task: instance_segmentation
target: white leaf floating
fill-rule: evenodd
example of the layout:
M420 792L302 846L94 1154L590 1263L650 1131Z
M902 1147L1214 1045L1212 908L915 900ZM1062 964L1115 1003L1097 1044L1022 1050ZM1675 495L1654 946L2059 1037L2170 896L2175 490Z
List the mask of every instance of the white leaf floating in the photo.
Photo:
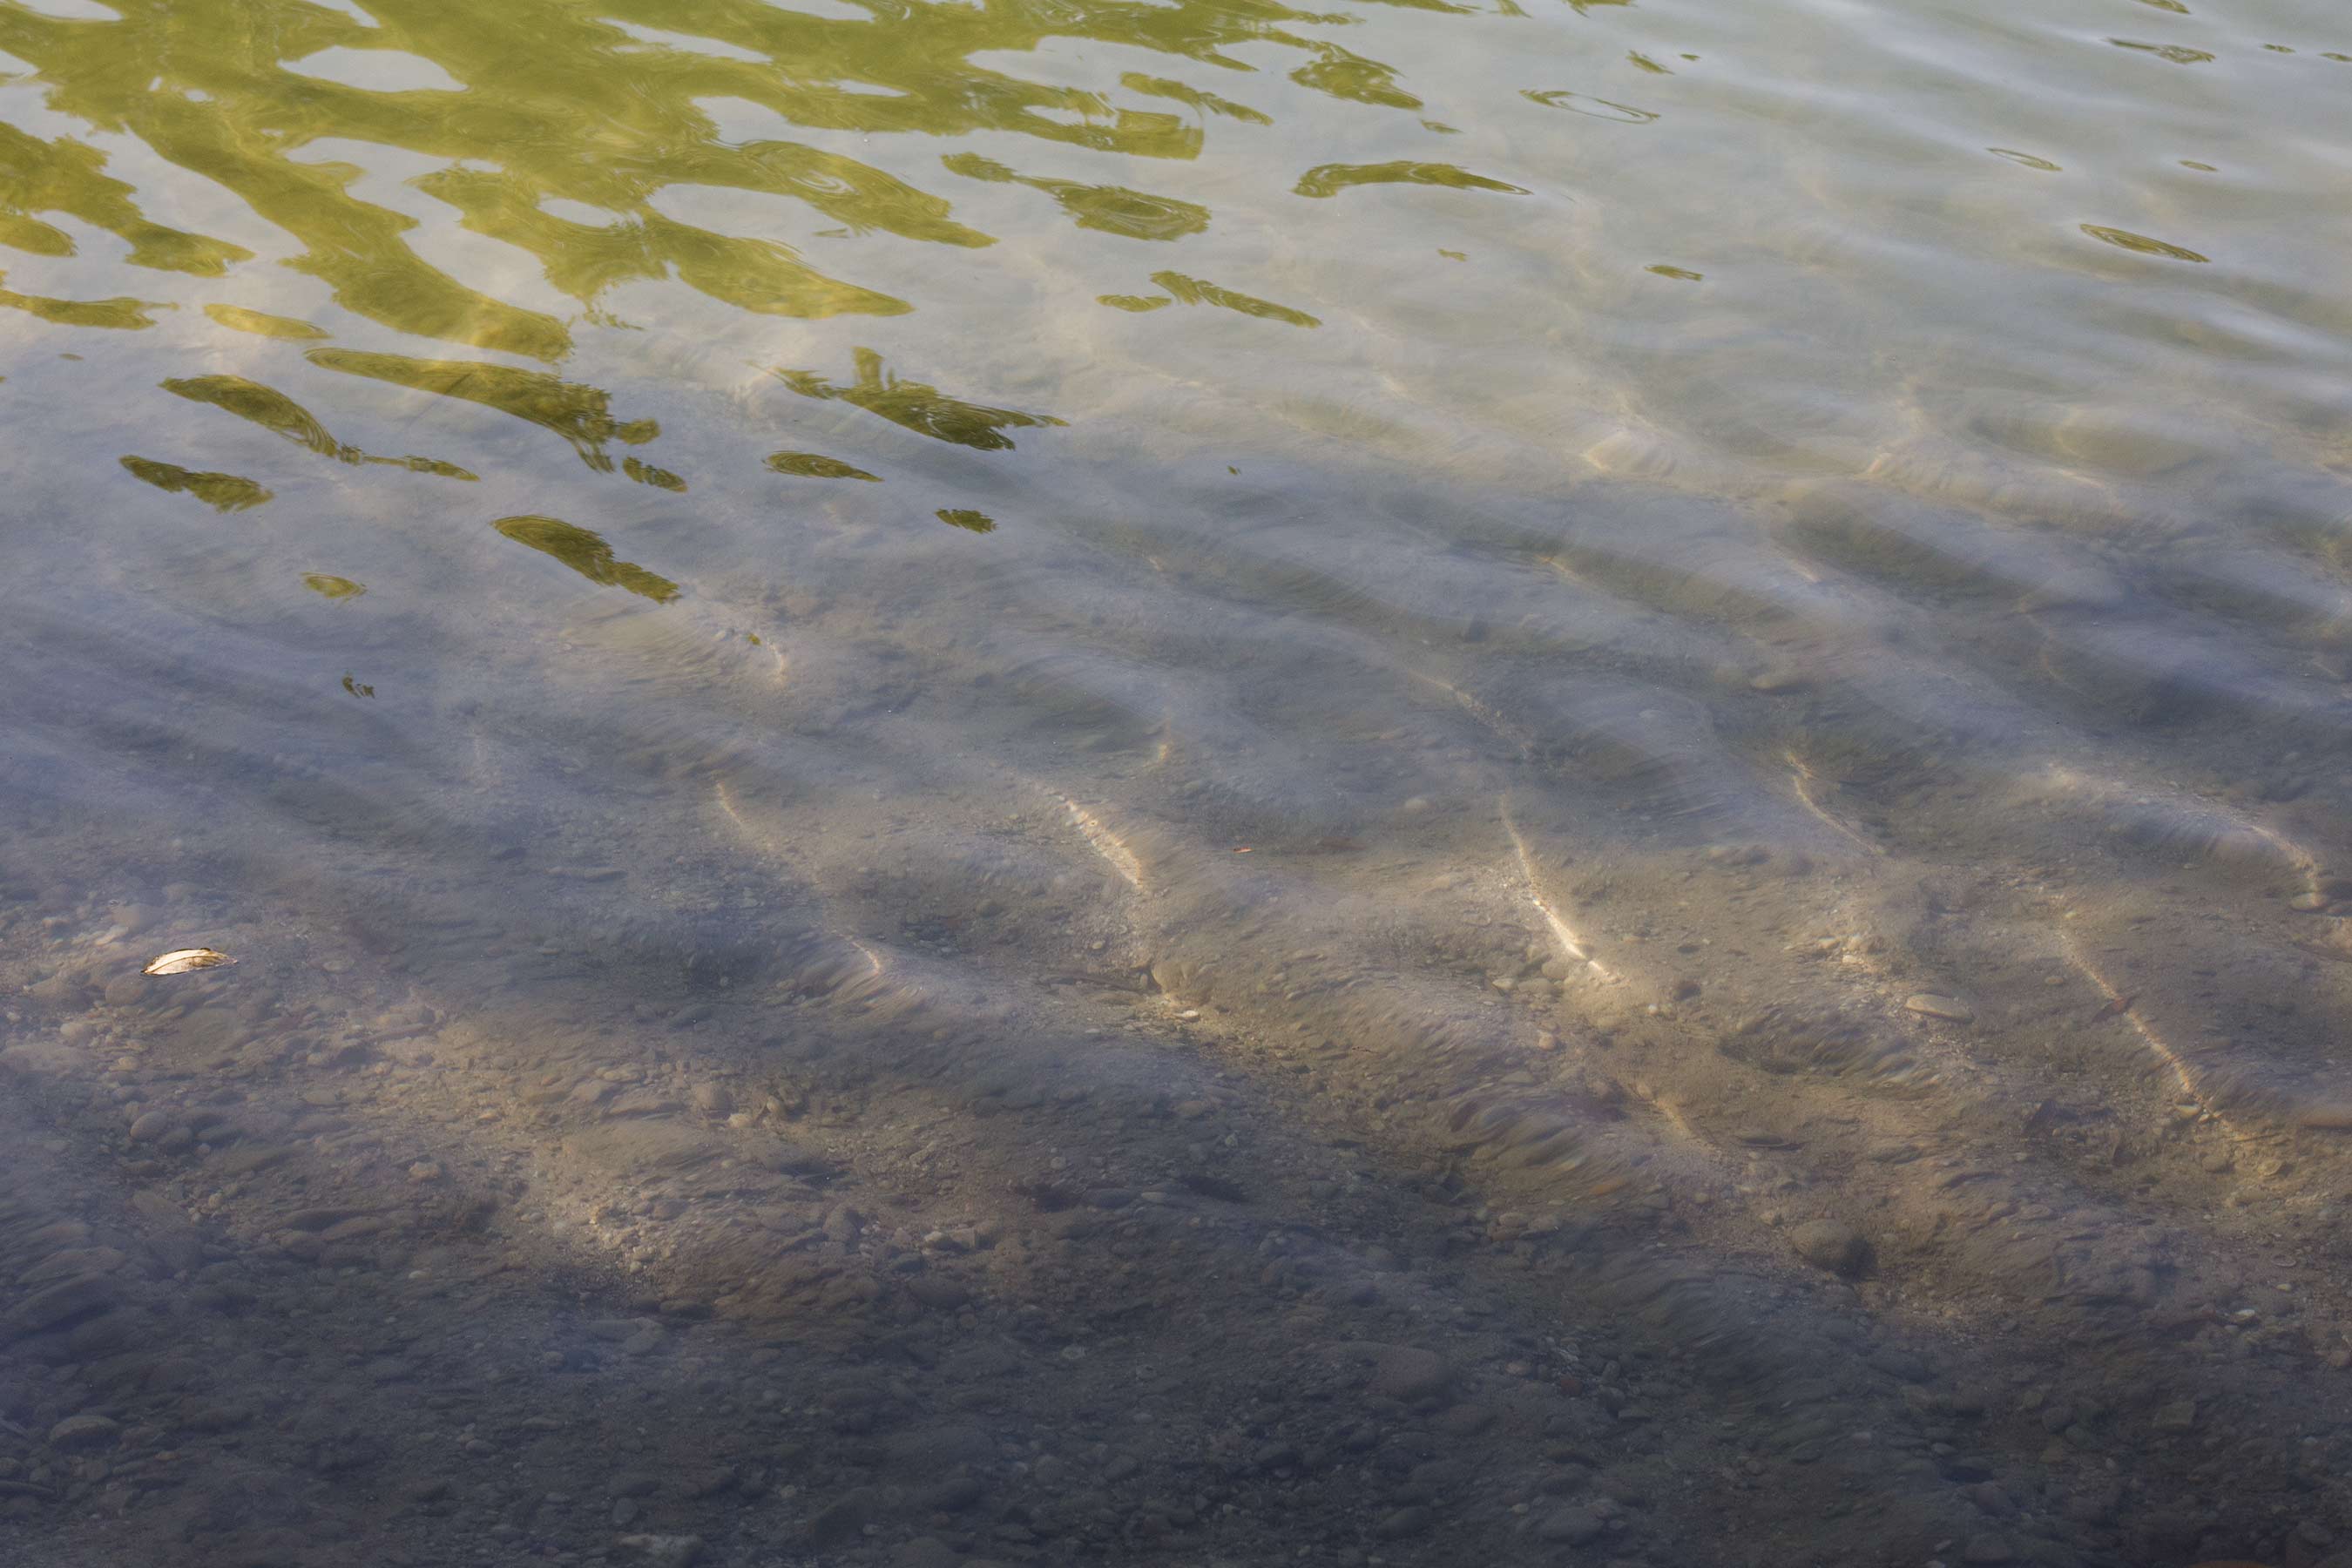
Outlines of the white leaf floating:
M160 955L144 967L142 973L152 976L170 975L235 964L236 960L214 949L199 947L173 951Z

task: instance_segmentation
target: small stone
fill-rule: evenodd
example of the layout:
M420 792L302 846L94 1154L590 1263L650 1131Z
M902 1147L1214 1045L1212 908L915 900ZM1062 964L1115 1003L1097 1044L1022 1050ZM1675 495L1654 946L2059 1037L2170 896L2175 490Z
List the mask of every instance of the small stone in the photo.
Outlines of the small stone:
M185 1409L179 1424L187 1429L204 1432L224 1432L243 1426L253 1418L251 1406L232 1403L222 1403L197 1405Z
M119 1298L115 1289L100 1276L83 1276L37 1291L19 1301L5 1328L0 1328L0 1340L58 1328L111 1307Z
M954 1477L936 1486L920 1489L915 1493L912 1500L921 1510L932 1512L960 1512L976 1506L986 1495L986 1489L981 1481L970 1476Z
M129 1007L138 1005L151 994L152 982L143 975L131 974L118 977L108 984L103 992L105 1002L113 1007Z
M2124 1497L2122 1486L2114 1480L2095 1479L2084 1482L2066 1496L2063 1504L2064 1516L2079 1524L2105 1524L2113 1521Z
M1983 1532L1969 1537L1963 1547L1962 1561L1967 1563L1980 1564L2004 1564L2015 1561L2015 1552L2007 1538L1996 1532Z
M1429 1351L1409 1347L1384 1347L1378 1354L1370 1389L1374 1395L1410 1402L1441 1394L1451 1384L1451 1371L1443 1358Z
M1931 994L1919 994L1909 996L1903 1005L1906 1010L1927 1016L1960 1024L1971 1023L1974 1017L1973 1011L1963 1002L1956 998Z
M673 1479L672 1487L677 1495L690 1500L699 1500L718 1496L734 1489L741 1479L733 1468L721 1467L714 1468L688 1470Z
M1535 1534L1539 1541L1581 1546L1596 1539L1605 1531L1605 1522L1586 1508L1570 1508L1558 1510L1547 1516L1536 1527Z
M1870 1245L1858 1230L1840 1221L1819 1219L1800 1224L1789 1232L1790 1243L1801 1259L1818 1268L1845 1275L1857 1274L1868 1266L1871 1251Z
M892 1499L879 1488L870 1487L852 1488L809 1519L808 1533L821 1546L833 1546L857 1538L868 1523L877 1523L891 1514Z
M216 1175L226 1178L250 1174L282 1163L292 1155L293 1151L289 1147L278 1145L247 1144L215 1157L214 1167Z
M1381 1540L1400 1540L1422 1533L1428 1530L1435 1519L1430 1508L1419 1506L1410 1506L1393 1510L1380 1520L1375 1526L1375 1533Z
M2288 900L2290 909L2301 912L2319 912L2326 910L2333 900L2326 894L2315 891L2296 895Z
M54 1253L19 1276L17 1283L26 1289L68 1278L101 1276L116 1272L129 1258L119 1249L104 1247L70 1248Z
M62 1449L82 1449L110 1446L121 1431L119 1423L106 1416L93 1413L85 1413L65 1418L55 1425L47 1434L50 1446Z
M591 1338L609 1343L618 1343L630 1338L640 1331L643 1325L638 1320L615 1318L588 1321L582 1325L583 1331Z
M725 1086L715 1083L703 1083L696 1086L691 1092L690 1099L694 1109L702 1115L716 1119L729 1116L734 1109L732 1095Z
M2156 1412L2152 1423L2155 1431L2168 1434L2185 1434L2195 1428L2198 1417L2198 1407L2194 1399L2185 1399L2165 1405Z
M962 1555L939 1538L932 1536L920 1536L908 1541L899 1547L891 1559L892 1568L959 1568L964 1561Z
M633 1554L634 1560L648 1568L688 1568L700 1558L704 1543L700 1537L688 1535L626 1534L617 1538L616 1543L625 1553Z
M1433 1424L1436 1430L1447 1436L1472 1436L1493 1425L1497 1413L1490 1407L1469 1404L1457 1404L1440 1413Z
M1188 1171L1180 1178L1185 1187L1192 1192L1222 1203L1241 1204L1248 1201L1248 1190L1227 1177L1212 1171Z
M155 906L135 903L110 905L108 913L109 920L126 935L136 935L151 928L162 915Z
M143 1113L131 1122L128 1135L131 1143L142 1143L161 1140L175 1125L175 1119L168 1112L159 1110L151 1110Z
M928 1275L909 1279L905 1282L908 1292L921 1305L934 1310L951 1310L963 1305L971 1298L969 1289L956 1280Z

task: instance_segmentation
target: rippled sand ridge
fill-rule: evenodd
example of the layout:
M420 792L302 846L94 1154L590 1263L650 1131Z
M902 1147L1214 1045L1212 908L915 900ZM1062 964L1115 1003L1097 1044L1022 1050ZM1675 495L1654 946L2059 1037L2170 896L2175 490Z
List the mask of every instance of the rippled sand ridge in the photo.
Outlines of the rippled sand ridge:
M2310 0L2059 0L2042 6L1780 0L0 0L0 412L8 437L0 629L0 1565L1001 1568L1013 1564L2176 1565L2352 1563L2352 16Z

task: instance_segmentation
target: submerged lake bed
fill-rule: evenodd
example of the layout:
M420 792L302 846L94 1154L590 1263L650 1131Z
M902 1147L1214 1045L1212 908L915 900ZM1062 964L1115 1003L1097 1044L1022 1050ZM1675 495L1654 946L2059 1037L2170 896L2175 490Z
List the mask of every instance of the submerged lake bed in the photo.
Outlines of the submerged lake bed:
M2036 8L1701 0L0 0L0 409L13 438L0 634L0 1562L231 1565L1265 1563L2328 1565L2352 1561L2352 435L2349 22L2291 0L2072 0Z

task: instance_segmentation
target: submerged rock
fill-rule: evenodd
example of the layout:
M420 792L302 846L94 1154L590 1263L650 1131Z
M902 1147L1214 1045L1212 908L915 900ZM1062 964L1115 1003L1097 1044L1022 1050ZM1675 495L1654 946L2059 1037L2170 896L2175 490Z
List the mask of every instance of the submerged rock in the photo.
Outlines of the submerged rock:
M1927 1016L1956 1023L1970 1023L1976 1016L1969 1005L1957 998L1932 994L1919 994L1909 996L1904 1004L1906 1010Z
M646 1568L690 1568L701 1556L704 1543L700 1537L689 1535L629 1534L617 1537L616 1543L632 1562L645 1564Z
M67 1450L89 1448L110 1445L121 1431L119 1424L108 1416L95 1413L84 1413L68 1417L57 1423L48 1433L48 1442L55 1447Z
M1835 1220L1819 1219L1800 1224L1789 1232L1791 1245L1804 1262L1844 1276L1861 1273L1869 1266L1872 1249L1866 1238L1851 1226Z

